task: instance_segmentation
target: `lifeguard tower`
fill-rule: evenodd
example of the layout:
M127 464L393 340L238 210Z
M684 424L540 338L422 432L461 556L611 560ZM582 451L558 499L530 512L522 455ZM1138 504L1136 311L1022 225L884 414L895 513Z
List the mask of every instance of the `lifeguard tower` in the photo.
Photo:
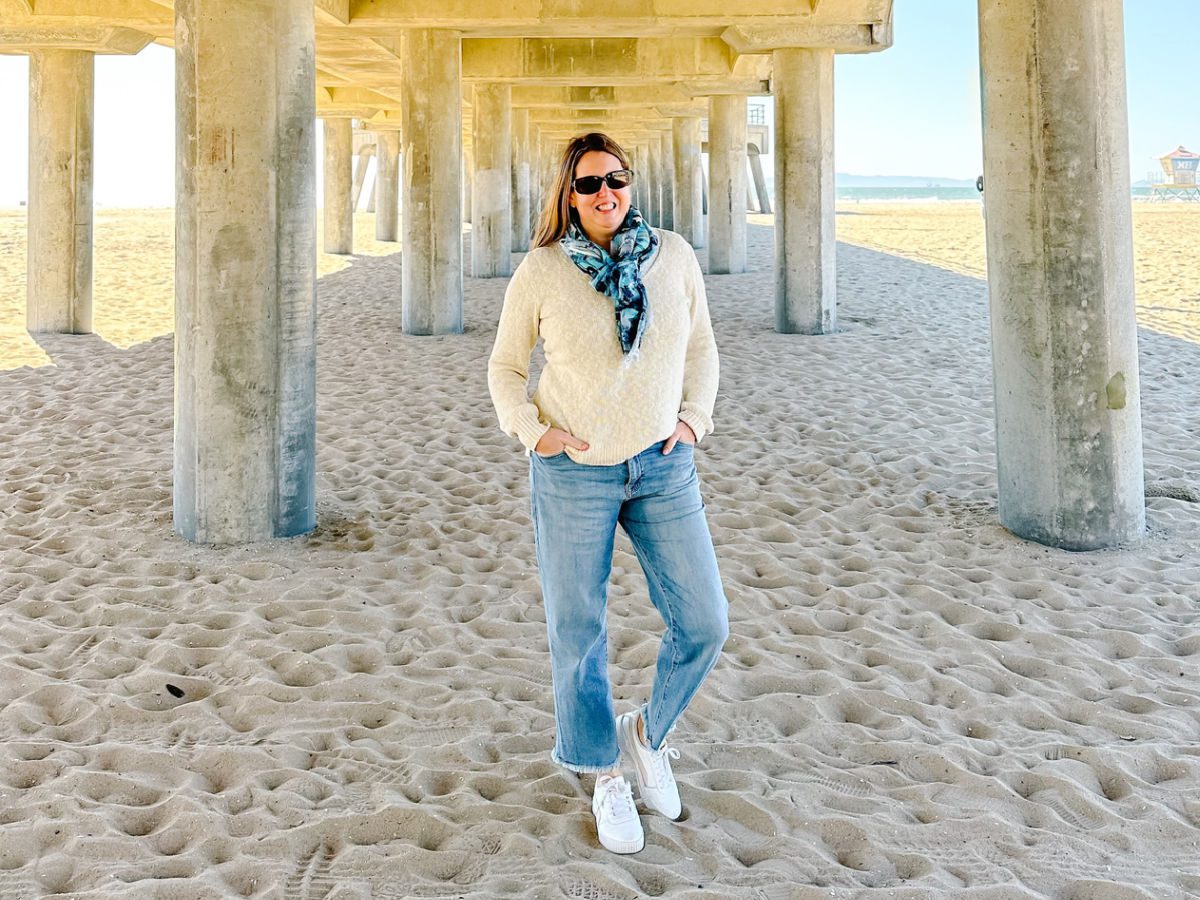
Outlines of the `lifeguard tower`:
M1159 158L1165 177L1164 182L1151 185L1150 201L1181 200L1187 202L1200 202L1200 186L1197 182L1197 174L1200 167L1200 154L1193 153L1180 146L1176 150Z

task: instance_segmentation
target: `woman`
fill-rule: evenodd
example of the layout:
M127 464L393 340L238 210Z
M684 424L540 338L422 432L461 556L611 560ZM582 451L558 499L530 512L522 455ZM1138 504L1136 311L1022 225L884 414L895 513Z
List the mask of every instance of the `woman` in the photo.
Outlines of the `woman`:
M629 202L634 177L624 151L605 134L592 133L570 140L541 217L534 247L515 272L507 290L487 375L501 428L530 450L532 518L549 638L556 720L555 762L573 771L597 774L592 806L601 845L616 853L634 853L645 844L631 789L618 768L622 756L632 765L644 803L674 820L682 809L669 760L679 756L664 740L715 663L728 633L727 608L699 490L692 448L712 427L711 416L718 383L718 361L699 264L691 247L675 233L651 229ZM627 532L646 575L652 600L667 625L648 704L615 717L607 668L606 600L617 524ZM528 396L528 359L540 336L547 359L532 401Z

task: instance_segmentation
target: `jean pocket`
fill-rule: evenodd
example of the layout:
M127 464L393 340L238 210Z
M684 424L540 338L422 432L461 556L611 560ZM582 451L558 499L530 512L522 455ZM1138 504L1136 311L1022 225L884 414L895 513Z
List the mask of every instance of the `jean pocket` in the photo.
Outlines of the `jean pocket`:
M531 455L542 461L550 461L558 459L561 457L565 456L565 449L554 454L546 455L541 454L534 450Z

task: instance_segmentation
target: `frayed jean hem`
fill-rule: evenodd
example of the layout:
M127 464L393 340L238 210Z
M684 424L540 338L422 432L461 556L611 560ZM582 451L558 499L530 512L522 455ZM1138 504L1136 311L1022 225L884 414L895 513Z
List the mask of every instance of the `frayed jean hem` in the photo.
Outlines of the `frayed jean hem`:
M556 749L550 752L550 759L556 764L578 774L597 774L610 772L619 768L620 758L619 752L617 757L611 765L603 766L582 766L567 762L559 757Z

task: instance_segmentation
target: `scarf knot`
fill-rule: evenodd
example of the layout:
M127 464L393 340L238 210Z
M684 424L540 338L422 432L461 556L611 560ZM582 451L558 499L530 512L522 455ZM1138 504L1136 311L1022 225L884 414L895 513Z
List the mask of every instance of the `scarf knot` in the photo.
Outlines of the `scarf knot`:
M631 207L612 241L612 250L607 252L589 239L573 220L559 244L568 257L588 276L594 289L613 300L617 333L624 354L637 353L649 323L649 312L645 290L642 280L642 269L657 252L660 240L635 208Z

